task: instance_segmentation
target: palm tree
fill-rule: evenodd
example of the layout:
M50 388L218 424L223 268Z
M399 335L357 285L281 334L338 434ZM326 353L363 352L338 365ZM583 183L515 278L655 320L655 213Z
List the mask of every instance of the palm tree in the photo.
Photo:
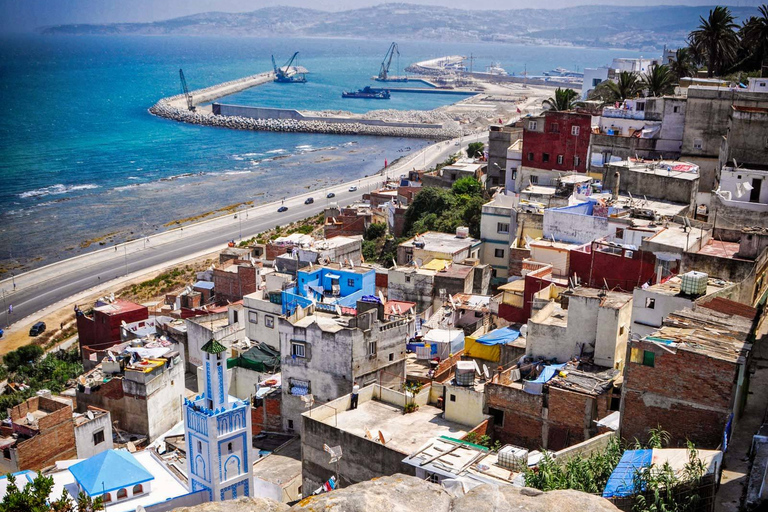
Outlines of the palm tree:
M675 83L674 77L667 65L652 65L642 79L642 85L647 91L649 96L661 96L673 92Z
M710 11L707 20L700 16L700 24L698 29L690 33L690 40L692 44L707 60L707 73L709 78L716 74L721 75L736 58L739 41L738 35L735 29L739 28L734 22L734 18L730 11L727 7L718 6Z
M692 56L689 48L684 47L676 50L675 59L670 64L670 71L679 82L680 78L692 76L695 72L695 68Z
M542 105L553 111L564 111L573 109L578 102L576 101L579 95L575 90L569 88L565 89L558 87L555 91L555 95L543 101Z
M621 71L615 81L611 80L607 80L600 83L593 91L591 98L601 100L605 103L613 103L636 97L642 89L642 83L639 78L638 74L634 72Z
M741 40L742 47L747 51L749 57L755 57L755 61L761 64L763 68L768 67L768 5L765 4L759 7L760 17L753 16L746 20L740 30Z

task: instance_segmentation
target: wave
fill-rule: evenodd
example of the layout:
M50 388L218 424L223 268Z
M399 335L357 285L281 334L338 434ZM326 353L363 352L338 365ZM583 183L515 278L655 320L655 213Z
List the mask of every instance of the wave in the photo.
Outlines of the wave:
M99 185L94 184L72 185L58 184L24 192L18 195L21 198L29 198L44 197L50 195L59 195L81 190L87 190L99 188Z
M281 148L279 149L271 150L266 152L266 153L271 154L276 154L285 153L286 151L286 150Z

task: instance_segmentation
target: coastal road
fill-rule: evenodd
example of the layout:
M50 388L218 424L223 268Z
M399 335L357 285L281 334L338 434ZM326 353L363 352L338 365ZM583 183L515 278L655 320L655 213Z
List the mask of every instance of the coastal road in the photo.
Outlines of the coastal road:
M387 177L397 177L414 168L425 169L445 160L452 154L464 149L471 142L487 142L488 134L483 133L434 144L405 157L380 174L254 207L245 208L229 214L64 260L0 281L0 291L4 309L0 315L0 326L5 327L10 324L9 333L43 317L50 312L94 293L101 293L144 274L199 257L224 248L228 241L246 239L268 229L300 220L321 213L328 204L347 205L361 199L363 194L380 187ZM288 206L288 211L281 213L276 212L281 205ZM314 204L304 205L307 197L314 197ZM325 198L328 192L336 193L333 199ZM352 185L357 186L357 191L351 193L348 189Z

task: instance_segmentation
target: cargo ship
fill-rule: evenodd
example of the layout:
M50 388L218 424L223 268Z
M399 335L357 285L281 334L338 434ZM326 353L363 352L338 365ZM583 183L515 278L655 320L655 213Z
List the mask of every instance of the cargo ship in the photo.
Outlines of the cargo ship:
M342 98L356 98L379 99L390 99L390 94L389 90L383 89L375 89L368 86L355 92L350 92L344 91L342 94Z

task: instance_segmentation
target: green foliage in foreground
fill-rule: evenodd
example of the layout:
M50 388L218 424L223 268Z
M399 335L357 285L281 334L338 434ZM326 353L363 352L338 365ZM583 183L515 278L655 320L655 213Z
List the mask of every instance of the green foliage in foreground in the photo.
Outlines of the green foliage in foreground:
M480 222L482 207L485 201L482 190L482 185L475 179L471 177L466 177L454 182L452 190L430 187L426 187L417 194L405 213L405 232L408 237L428 231L437 231L449 233L455 233L456 228L460 226L469 226L470 235L476 238L480 237Z
M53 501L49 501L54 484L53 478L44 476L39 472L32 482L28 482L23 489L19 488L13 475L7 475L8 485L5 495L0 503L0 512L94 512L105 509L102 498L98 497L94 500L81 491L78 496L76 504L72 502L65 490L59 498Z

